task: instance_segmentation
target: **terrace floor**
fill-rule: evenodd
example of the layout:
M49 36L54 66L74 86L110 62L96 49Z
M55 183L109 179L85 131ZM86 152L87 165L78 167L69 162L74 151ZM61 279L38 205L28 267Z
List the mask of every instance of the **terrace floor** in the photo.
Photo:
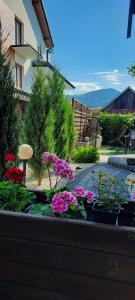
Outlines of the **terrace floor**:
M119 179L122 179L125 185L126 178L130 176L131 172L130 172L127 170L126 170L115 168L111 166L105 162L100 162L102 163L94 164L86 168L81 170L77 175L76 173L76 177L75 181L67 185L69 186L70 190L74 189L74 187L79 186L92 191L93 189L93 184L92 180L93 170L94 172L94 177L97 177L99 173L100 169L101 170L105 173L107 177L110 177L114 175Z

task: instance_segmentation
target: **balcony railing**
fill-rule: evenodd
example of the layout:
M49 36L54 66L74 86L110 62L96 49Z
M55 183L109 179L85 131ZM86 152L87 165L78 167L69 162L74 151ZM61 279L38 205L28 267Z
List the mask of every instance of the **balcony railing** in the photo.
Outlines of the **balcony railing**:
M17 99L18 97L20 101L21 100L27 102L29 101L30 94L26 92L23 90L17 89L16 87L15 92L15 96Z

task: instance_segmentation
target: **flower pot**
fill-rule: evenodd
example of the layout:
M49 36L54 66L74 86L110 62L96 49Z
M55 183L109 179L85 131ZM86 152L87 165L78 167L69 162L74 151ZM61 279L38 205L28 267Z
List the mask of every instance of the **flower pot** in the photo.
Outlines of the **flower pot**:
M23 211L24 213L28 213L33 204L31 204L26 207L25 208Z
M129 202L125 204L123 208L125 208L120 212L118 224L120 226L135 226L135 202L133 201L129 201Z
M93 213L92 215L93 202L89 203L88 204L85 200L84 205L86 211L87 217L87 221L93 221Z
M41 203L45 204L46 203L46 199L45 192L41 190L33 189L27 189L29 192L33 192L35 195L36 196L35 203Z
M126 211L121 211L120 215L119 216L118 225L121 226L128 226L133 227L135 226L135 222L134 218L135 218L134 214Z
M115 212L109 212L104 210L103 207L100 206L96 204L97 205L94 205L92 209L93 221L95 222L108 224L117 225L118 221L118 217L119 211L118 212L117 208Z

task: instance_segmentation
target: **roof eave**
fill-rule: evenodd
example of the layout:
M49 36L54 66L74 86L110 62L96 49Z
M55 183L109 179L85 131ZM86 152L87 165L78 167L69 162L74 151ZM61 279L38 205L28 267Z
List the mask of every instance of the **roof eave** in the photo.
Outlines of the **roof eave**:
M43 38L45 42L46 47L49 48L53 48L54 46L54 45L51 34L48 22L44 8L42 1L43 0L32 0L32 4L35 10L39 23L43 36Z
M39 64L39 62L33 62L33 67L46 67L52 71L54 72L56 70L55 65L54 67L51 63L44 61ZM68 84L67 85L71 87L73 89L75 89L75 86L69 81L60 73L60 75L64 82Z

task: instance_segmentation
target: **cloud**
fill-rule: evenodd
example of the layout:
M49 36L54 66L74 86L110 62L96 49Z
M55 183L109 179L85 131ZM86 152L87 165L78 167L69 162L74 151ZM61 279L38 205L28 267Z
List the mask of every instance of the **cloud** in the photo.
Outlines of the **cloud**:
M119 73L119 70L117 69L115 69L111 71L99 72L92 73L93 75L100 76L105 80L110 82L112 84L116 85L120 85L121 83L120 77L123 76L125 76L125 74L123 74Z
M119 72L118 69L115 69L112 71L99 72L91 73L94 75L106 75L117 74Z
M131 88L135 90L135 84L130 84Z
M101 89L102 87L99 83L95 82L72 82L72 83L76 88L74 90L66 91L66 94L70 95L75 94L87 93L88 92Z

